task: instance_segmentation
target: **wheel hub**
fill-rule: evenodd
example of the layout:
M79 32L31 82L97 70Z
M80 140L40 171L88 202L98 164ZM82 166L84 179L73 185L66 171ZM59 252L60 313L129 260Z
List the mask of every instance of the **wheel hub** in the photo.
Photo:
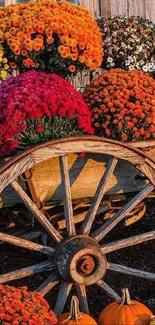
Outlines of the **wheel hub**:
M57 250L55 257L55 267L57 271L63 280L74 283L87 285L91 285L95 283L103 277L106 271L107 267L107 262L105 257L102 253L98 244L95 240L87 236L83 235L79 235L71 238L65 241L61 244Z
M88 255L85 255L83 256L78 260L77 265L77 269L78 273L83 275L83 276L91 274L95 268L95 262L92 256Z

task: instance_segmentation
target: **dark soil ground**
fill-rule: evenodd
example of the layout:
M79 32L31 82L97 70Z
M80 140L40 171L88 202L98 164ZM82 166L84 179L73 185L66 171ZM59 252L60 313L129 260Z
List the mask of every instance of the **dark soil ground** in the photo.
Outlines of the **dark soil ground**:
M104 278L105 282L113 288L116 292L120 294L123 287L128 287L132 298L146 304L155 314L155 287L153 281L142 279L108 271ZM155 242L151 241L139 245L121 250L107 255L109 261L114 263L121 264L131 267L155 273ZM0 247L0 274L18 269L38 263L46 259L43 255L7 245L2 244ZM155 200L151 199L147 201L147 213L140 221L128 227L124 227L123 223L118 226L111 232L109 236L106 236L106 241L112 241L140 234L154 230L155 218ZM86 288L91 315L96 318L104 307L111 301L101 289L94 285L94 286ZM31 290L35 290L44 280L48 276L47 272L46 273L38 274L19 280L9 283L16 286L21 286L26 285ZM54 289L45 296L52 309L55 303L59 286L57 285ZM1 217L0 232L2 223L6 221L9 210L2 210ZM69 297L65 309L67 311L69 310L70 296ZM23 213L27 216L28 211L22 210L17 212Z

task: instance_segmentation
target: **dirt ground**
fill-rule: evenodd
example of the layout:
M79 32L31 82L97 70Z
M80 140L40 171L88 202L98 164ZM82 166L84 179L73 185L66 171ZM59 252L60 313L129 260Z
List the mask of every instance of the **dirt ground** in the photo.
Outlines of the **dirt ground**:
M142 279L108 271L104 278L105 282L113 288L116 292L120 294L123 287L128 287L132 298L146 304L155 314L155 287L153 281ZM108 261L115 263L120 264L155 273L155 242L151 241L136 246L120 250L116 252L107 255L108 257ZM38 253L25 250L7 245L2 244L0 247L0 274L18 269L38 263L44 260L45 256ZM140 234L154 230L155 218L155 199L147 201L147 213L140 221L129 227L124 227L123 223L116 227L114 229L106 238L107 242ZM95 285L91 287L87 287L87 293L90 310L91 315L97 318L102 309L111 301L101 289ZM44 280L49 275L46 273L41 273L19 280L11 282L10 284L18 286L26 285L31 290L35 290ZM45 296L52 309L55 303L59 287L58 285ZM5 210L1 210L0 231L4 230L4 222L7 222L7 217L9 213L13 213L13 211ZM18 211L19 215L24 213L26 219L28 215L25 208ZM67 312L69 308L70 296L69 297L65 309Z

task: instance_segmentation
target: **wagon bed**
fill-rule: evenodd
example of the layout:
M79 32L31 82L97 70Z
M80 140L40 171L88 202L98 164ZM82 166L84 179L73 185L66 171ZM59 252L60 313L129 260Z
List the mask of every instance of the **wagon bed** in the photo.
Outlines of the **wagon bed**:
M73 201L93 197L100 179L106 169L106 165L108 160L108 155L101 156L98 152L88 152L85 157L81 158L75 153L68 153L68 160L69 172L72 196ZM26 191L29 189L31 193L33 200L41 202L43 204L47 203L52 205L53 204L62 201L63 195L61 186L60 167L59 169L58 157L50 158L46 152L46 159L31 168L20 180L22 186ZM137 177L137 172L131 163L123 161L119 161L117 168L108 185L107 190L107 195L112 195L117 194L134 192L142 188L145 182L144 178ZM19 196L12 192L12 188L8 187L1 195L0 200L1 207L11 207L21 203L22 202ZM140 149L151 158L155 160L155 140L148 141L141 141L129 143L127 145ZM79 137L83 139L95 140L98 137ZM82 148L76 148L77 152L85 149L82 144ZM38 146L40 152L45 145ZM67 144L68 139L63 139L62 142ZM3 159L1 159L1 166L5 163ZM15 160L19 157L16 156L11 159ZM125 149L126 145L124 143L123 148ZM72 140L76 144L74 137ZM24 151L21 155L25 155ZM52 180L51 177L51 170L52 172ZM50 147L50 144L46 145ZM123 167L123 173L121 172Z

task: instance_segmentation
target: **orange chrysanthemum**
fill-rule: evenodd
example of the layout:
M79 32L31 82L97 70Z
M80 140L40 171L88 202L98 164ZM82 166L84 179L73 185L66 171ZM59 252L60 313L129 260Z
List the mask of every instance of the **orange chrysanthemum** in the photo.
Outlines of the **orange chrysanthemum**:
M147 74L136 70L132 71L127 71L119 69L113 69L105 72L95 80L92 81L87 87L83 95L85 100L92 112L93 126L94 126L96 135L109 137L120 141L143 140L153 138L155 138L155 80Z
M24 51L28 52L27 59L31 59L34 63L34 67L58 73L66 75L73 72L69 67L73 65L76 67L75 72L86 67L92 70L95 69L101 65L103 54L101 34L99 28L88 11L84 8L68 2L69 1L56 2L52 0L41 0L43 1L35 2L20 3L10 6L0 8L0 43L3 43L4 51L7 46L7 52L11 59L17 63L20 72L31 67L24 59ZM9 54L8 47L11 49Z
M36 292L29 292L27 287L16 288L12 286L6 286L0 285L0 325L26 325L30 324L35 325L53 325L57 324L57 320L55 315L53 311L49 310L49 306L47 302L42 298L40 294Z

